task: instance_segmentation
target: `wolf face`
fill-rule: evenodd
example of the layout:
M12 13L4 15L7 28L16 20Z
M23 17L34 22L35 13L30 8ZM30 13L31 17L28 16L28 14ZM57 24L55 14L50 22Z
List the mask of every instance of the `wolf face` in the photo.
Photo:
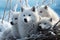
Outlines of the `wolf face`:
M41 21L39 23L39 27L41 27L43 29L48 29L52 27L52 23L51 25L52 19L50 18L51 19L47 18L45 18L41 19Z
M18 20L19 12L12 12L12 21L10 22L12 26L13 25L18 24Z
M29 24L30 22L30 24L38 21L39 20L38 17L39 17L37 13L35 11L35 7L31 8L33 9L23 9L22 7L22 11L20 17L19 17L21 21L22 22L26 24Z
M47 6L41 6L41 7L38 11L39 15L43 17L49 17L50 15L49 10L48 12L49 7Z

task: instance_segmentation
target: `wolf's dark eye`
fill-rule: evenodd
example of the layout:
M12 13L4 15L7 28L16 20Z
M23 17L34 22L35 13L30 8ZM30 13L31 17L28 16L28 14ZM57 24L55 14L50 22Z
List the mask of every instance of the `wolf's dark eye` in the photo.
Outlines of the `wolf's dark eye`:
M45 26L47 23L44 23Z
M18 18L15 18L16 21Z
M24 14L23 16L25 16Z
M39 12L42 13L42 11Z
M28 15L31 16L31 14Z
M39 24L41 24L40 22Z

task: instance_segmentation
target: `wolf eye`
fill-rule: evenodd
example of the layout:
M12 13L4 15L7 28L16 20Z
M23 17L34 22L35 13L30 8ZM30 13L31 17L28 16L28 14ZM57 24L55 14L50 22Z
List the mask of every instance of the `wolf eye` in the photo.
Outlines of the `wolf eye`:
M23 16L25 16L24 14Z
M39 24L41 24L40 22Z
M46 25L46 23L43 24Z
M31 16L31 14L28 15Z
M42 11L39 12L42 13Z
M16 21L18 18L15 18Z

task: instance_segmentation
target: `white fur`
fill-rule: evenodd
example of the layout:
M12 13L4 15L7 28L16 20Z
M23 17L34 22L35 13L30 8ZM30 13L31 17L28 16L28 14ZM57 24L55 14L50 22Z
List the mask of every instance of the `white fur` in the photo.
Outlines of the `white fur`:
M23 12L21 12L18 18L20 19L18 19L18 23L19 27L18 25L19 31L19 32L22 38L29 36L28 35L28 34L32 34L33 33L32 29L33 29L37 30L35 29L36 27L38 25L36 25L39 21L39 17L37 12L35 11L34 13L31 8L26 8L28 9L24 9ZM27 23L23 20L26 19L27 19ZM33 23L34 25L35 27L33 27ZM30 15L32 16L29 16ZM31 31L30 32L30 30L31 30Z
M49 18L44 17L40 20L39 25L42 29L49 29L47 30L51 29L50 30L52 29L54 25L53 26L50 20L50 18ZM56 35L54 32L50 31L48 32L51 32L52 35Z
M0 20L0 40L5 36L2 37L2 33L6 30L12 27L10 23L6 21L3 20L3 23L1 22L2 20ZM5 33L4 32L4 34L5 34Z
M52 28L53 27L52 22L51 20L50 22L50 18L44 17L42 18L41 19L39 23L39 26L41 26L43 30L44 29L48 29L50 26Z
M5 39L9 40L9 36L10 38L12 36L11 29L9 28L3 32L0 38L0 40L7 40Z
M1 40L7 40L5 39L10 40L10 39L8 38L13 36L13 38L20 37L19 34L17 26L18 26L18 19L16 21L15 18L18 18L19 15L19 12L12 12L12 21L10 21L14 23L14 25L11 25L13 26L9 28L4 31L2 35Z
M18 25L18 17L20 14L20 12L13 12L12 19L12 23L13 21L14 25L12 25L12 32L14 36L14 37L19 36L18 27L17 29ZM14 19L17 18L16 20Z
M43 8L47 5L43 5L38 9L38 14L43 17L45 17L52 18L54 22L54 24L59 20L59 16L58 15L53 9L48 6L47 7L47 9ZM42 13L39 12L42 11Z

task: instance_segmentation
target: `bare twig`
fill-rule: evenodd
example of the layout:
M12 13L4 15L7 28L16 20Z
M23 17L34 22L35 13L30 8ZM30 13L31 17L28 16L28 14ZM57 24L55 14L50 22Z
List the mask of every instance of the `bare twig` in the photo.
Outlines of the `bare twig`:
M28 5L28 0L25 0L25 3L27 7Z
M2 19L2 24L5 16L5 13L8 3L9 0L7 0L7 2L6 6L4 10L3 18Z
M8 17L8 21L9 23L10 15L10 11L12 6L11 5L11 1L13 0L10 0L10 8Z
M22 0L20 0L20 5L22 8Z

